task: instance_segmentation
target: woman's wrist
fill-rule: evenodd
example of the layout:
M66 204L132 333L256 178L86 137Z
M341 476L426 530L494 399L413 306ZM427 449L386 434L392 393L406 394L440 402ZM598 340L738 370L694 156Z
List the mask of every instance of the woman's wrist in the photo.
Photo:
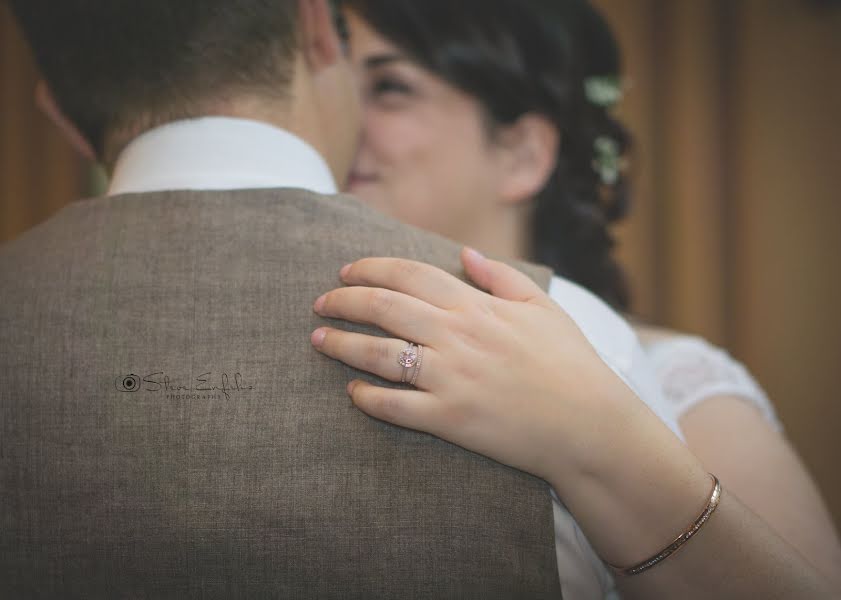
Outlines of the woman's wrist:
M548 454L554 459L549 466L547 479L561 497L573 495L583 484L594 481L606 481L613 476L617 466L624 467L630 456L639 453L638 444L642 441L647 449L642 454L649 455L657 449L647 441L662 434L662 429L667 429L641 400L634 391L599 358L583 369L587 372L579 372L581 384L574 392L578 397L576 403L583 408L564 415L563 424L547 444L552 447ZM570 390L556 393L570 395Z
M574 453L574 461L558 465L555 473L548 478L550 484L576 519L602 559L613 565L631 565L648 558L670 543L699 513L709 498L710 477L700 462L682 442L638 399L627 397L631 390L623 391L612 384L600 401L605 403L604 421L593 431L594 443Z

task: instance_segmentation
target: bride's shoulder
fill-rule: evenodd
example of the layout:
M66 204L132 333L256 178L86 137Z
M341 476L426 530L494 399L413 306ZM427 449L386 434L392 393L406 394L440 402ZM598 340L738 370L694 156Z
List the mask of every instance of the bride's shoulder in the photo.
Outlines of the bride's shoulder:
M614 338L614 345L616 339L621 337L627 344L636 343L636 338L632 327L625 317L617 312L599 297L579 284L554 274L551 279L548 295L570 315L585 332L599 333Z
M672 366L676 363L694 363L701 362L709 364L729 365L733 367L743 367L725 348L719 346L698 335L649 324L629 317L628 322L636 335L641 346L651 359L659 363L664 362Z
M633 318L628 318L629 322L643 347L650 347L663 342L683 340L691 338L697 339L695 336L675 330L644 323Z
M628 321L644 350L652 357L659 355L664 355L668 357L674 357L675 353L679 351L685 355L709 358L713 356L718 356L720 360L732 361L733 359L726 350L697 335L679 331L642 322L632 317L628 317Z
M736 360L725 348L719 347L700 336L641 322L633 318L629 318L629 322L644 351L657 370L665 377L673 378L685 384L687 379L697 383L700 376L709 381L728 379L733 380L737 379L746 380L752 378L741 363Z
M675 407L679 415L687 414L690 409L704 401L715 397L728 396L748 401L756 407L777 430L782 431L782 426L765 391L745 366L725 349L715 345L701 337L632 320L632 325L646 354L659 378L665 398Z

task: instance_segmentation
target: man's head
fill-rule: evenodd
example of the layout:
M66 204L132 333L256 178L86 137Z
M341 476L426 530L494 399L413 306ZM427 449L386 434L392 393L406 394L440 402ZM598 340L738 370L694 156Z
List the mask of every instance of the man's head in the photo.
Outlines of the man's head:
M49 99L103 161L110 164L124 145L147 129L181 118L221 115L258 119L288 128L308 140L326 157L338 179L343 179L350 162L358 123L358 105L350 69L344 58L327 0L60 0L11 0L11 6L31 45L50 90Z

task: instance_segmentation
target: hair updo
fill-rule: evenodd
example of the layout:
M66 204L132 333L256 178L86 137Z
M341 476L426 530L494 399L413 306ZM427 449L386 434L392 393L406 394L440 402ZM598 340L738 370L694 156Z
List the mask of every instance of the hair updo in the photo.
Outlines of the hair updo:
M623 271L612 255L615 241L608 227L628 214L628 187L620 168L605 173L603 160L617 164L629 150L630 140L625 128L611 116L609 102L595 101L587 86L594 80L611 81L619 79L620 67L619 51L611 30L598 12L584 0L342 0L342 4L356 13L419 64L480 102L492 126L511 124L529 111L549 118L559 129L561 142L555 169L536 198L531 226L532 260L549 265L559 274L582 285L619 310L627 310L631 301Z

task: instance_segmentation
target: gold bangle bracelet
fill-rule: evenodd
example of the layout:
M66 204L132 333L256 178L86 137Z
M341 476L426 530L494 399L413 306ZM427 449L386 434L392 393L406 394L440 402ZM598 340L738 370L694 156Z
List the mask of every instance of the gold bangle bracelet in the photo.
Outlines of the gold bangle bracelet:
M714 482L713 489L706 507L701 514L690 527L674 540L672 543L657 554L642 562L633 566L625 568L620 568L610 565L618 575L629 576L637 575L655 566L673 554L683 546L690 538L694 536L709 519L718 506L721 496L721 485L716 475L710 474Z

